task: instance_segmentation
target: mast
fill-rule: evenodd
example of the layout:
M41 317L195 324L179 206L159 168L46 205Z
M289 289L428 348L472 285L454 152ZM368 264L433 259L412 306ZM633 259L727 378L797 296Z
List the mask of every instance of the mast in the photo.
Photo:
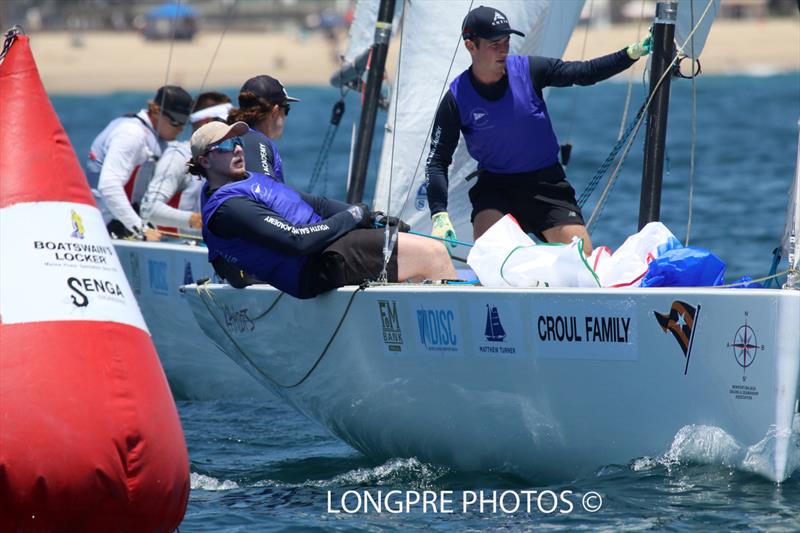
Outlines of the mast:
M350 181L347 193L347 203L354 203L361 202L363 194L373 137L381 86L391 32L391 23L395 8L395 0L381 0L377 18L374 43L371 49L371 59L364 94L364 104L361 112L354 156L350 172Z
M666 134L671 74L664 75L670 67L675 54L674 38L677 13L677 2L658 2L653 32L650 86L652 102L647 111L647 121L639 216L639 231L649 222L659 220ZM663 75L664 79L652 94Z

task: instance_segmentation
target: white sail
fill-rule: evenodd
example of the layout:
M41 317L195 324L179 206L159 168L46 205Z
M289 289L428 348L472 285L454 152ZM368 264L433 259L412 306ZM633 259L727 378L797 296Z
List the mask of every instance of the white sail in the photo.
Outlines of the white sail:
M436 109L450 82L469 66L470 58L460 37L462 20L471 8L478 7L481 3L464 0L427 0L423 2L412 2L405 6L401 49L394 92L389 110L374 201L374 207L400 216L419 231L427 232L431 230L430 215L424 191L419 189L425 182L424 169L429 151L431 126ZM511 54L561 57L579 17L585 0L541 0L526 2L498 0L491 5L506 14L512 27L526 34L525 38L511 37ZM449 171L449 212L459 236L471 241L470 206L466 190L475 183L463 179L478 166L467 152L462 138ZM434 20L437 31L429 31ZM447 73L452 60L454 65Z
M789 275L786 287L796 289L800 288L800 276L797 272L800 267L800 136L798 141L794 182L791 187L789 197L789 202L784 233L782 240L782 245L783 255L788 258L789 268L794 270ZM800 120L798 120L798 127L800 130Z
M715 17L719 8L719 0L681 0L678 4L675 38L676 43L680 45L686 43L682 52L689 57L698 58L702 52ZM696 25L696 30L691 36L691 40L687 40Z
M349 41L347 50L344 55L345 62L352 63L357 56L358 56L373 44L379 4L378 0L359 0L356 6L352 23L349 30Z

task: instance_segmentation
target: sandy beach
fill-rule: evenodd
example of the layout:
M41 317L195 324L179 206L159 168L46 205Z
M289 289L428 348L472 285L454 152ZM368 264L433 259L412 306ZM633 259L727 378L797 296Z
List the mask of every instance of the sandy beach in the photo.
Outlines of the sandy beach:
M171 51L169 42L146 42L139 34L103 32L85 33L79 37L65 32L44 32L31 35L32 48L46 89L52 93L96 94L124 90L151 90L167 81L194 90L201 88L236 87L256 73L269 73L289 85L327 84L330 76L339 66L333 46L321 36L314 35L303 38L296 34L274 33L229 33L223 39L212 65L211 60L220 42L220 33L203 32L190 43L176 42ZM800 70L800 20L794 18L739 21L719 20L713 27L701 59L704 73L713 74L762 74ZM627 24L576 31L565 52L564 59L587 59L617 50L636 39L637 24Z

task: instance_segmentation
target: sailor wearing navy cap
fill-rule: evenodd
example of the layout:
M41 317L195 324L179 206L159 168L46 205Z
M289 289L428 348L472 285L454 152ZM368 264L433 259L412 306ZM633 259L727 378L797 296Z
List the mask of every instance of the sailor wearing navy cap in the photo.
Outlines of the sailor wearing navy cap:
M109 231L114 236L120 238L132 235L150 240L159 240L161 236L157 230L148 228L139 216L137 208L152 176L154 167L169 142L175 140L189 119L192 108L192 98L182 87L168 85L159 88L153 99L149 101L147 109L112 120L92 143L87 164L88 174L91 184L97 179L95 193Z
M473 207L471 219L475 239L506 214L511 213L526 232L535 234L541 241L569 243L575 237L584 238L584 252L591 255L592 247L575 195L558 160L559 146L541 90L549 86L591 85L627 69L640 57L649 53L650 37L612 54L588 61L564 61L554 58L509 55L510 36L525 34L512 28L505 14L491 7L481 6L467 13L462 25L462 38L472 60L471 66L453 81L438 107L431 135L431 150L426 170L428 200L432 216L434 236L456 240L455 231L447 213L448 185L448 169L460 135L464 135L468 152L478 163L479 179L468 193Z
M274 141L279 139L283 134L286 119L290 111L292 102L299 102L299 99L289 96L284 86L276 79L267 75L259 75L247 80L243 85L238 96L239 108L231 110L229 114L229 123L244 122L250 127L250 131L242 136L245 159L248 171L261 173L279 182L284 182L282 161Z

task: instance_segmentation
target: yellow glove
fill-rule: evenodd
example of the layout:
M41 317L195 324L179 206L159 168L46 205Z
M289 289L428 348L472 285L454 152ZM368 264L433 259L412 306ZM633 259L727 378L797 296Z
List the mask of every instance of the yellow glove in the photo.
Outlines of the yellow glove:
M648 35L643 39L630 45L627 49L627 53L629 57L633 60L638 60L640 57L648 55L652 49L652 34L648 32Z
M432 230L432 236L445 239L455 240L457 239L455 230L450 220L447 212L440 212L432 216L433 229ZM454 248L458 245L454 242L444 242L452 248Z

